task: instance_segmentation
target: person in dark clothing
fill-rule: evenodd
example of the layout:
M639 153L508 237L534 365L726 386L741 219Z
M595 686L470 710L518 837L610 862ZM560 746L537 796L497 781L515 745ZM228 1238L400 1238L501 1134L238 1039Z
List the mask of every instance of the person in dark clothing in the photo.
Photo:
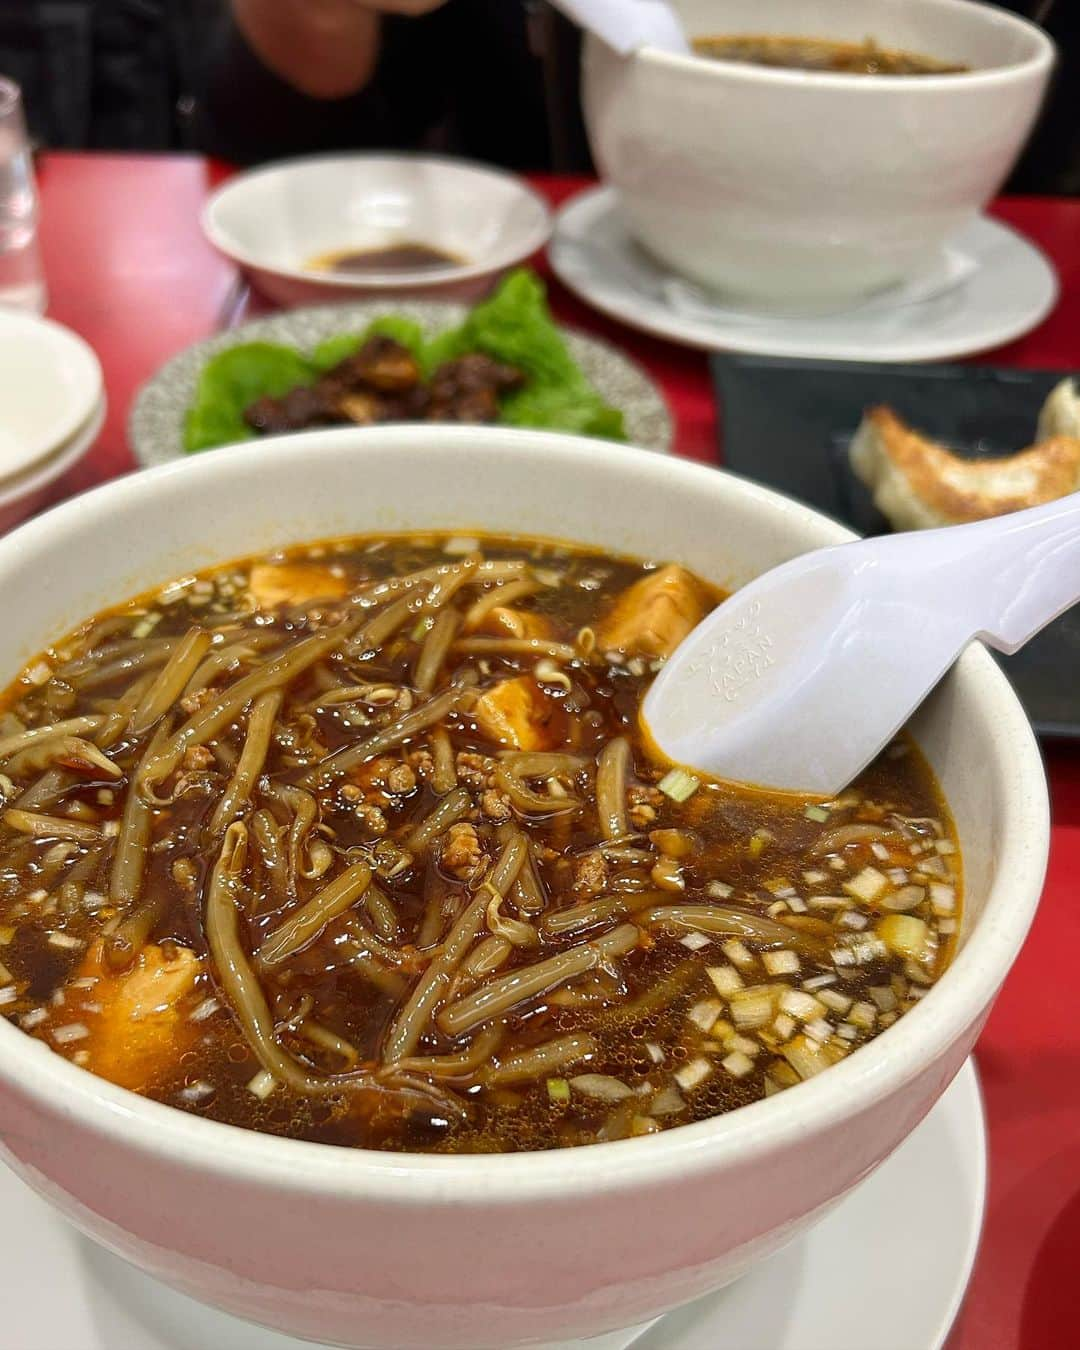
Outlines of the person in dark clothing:
M1058 47L1058 65L1038 124L1005 190L1017 193L1049 193L1063 195L1080 195L1080 4L1075 0L1006 0L1006 7L1025 15L1044 27Z
M0 0L0 71L23 85L33 138L50 147L136 150L199 149L241 164L335 148L439 149L521 169L588 170L590 163L577 99L579 34L543 0ZM1041 22L1060 47L1061 62L1042 120L1006 190L1080 194L1080 4L1075 0L1003 0L1005 6Z
M209 70L200 131L204 143L226 157L244 162L322 148L385 146L434 146L519 168L587 169L591 167L577 99L579 36L546 5L528 0L234 0L217 64ZM1007 189L1012 191L1080 193L1080 4L1075 0L1003 0L1004 5L1043 24L1060 47L1059 68L1040 124Z
M342 0L103 0L0 0L0 72L22 85L34 142L49 148L136 150L198 149L241 164L326 149L433 147L519 168L587 168L589 160L576 99L578 34L542 0Z
M197 119L197 133L203 145L219 156L241 163L317 150L389 147L440 149L516 168L586 168L588 163L576 102L577 35L545 5L514 0L235 0L210 64ZM557 95L571 95L567 108L558 106Z
M193 92L207 70L203 59L209 34L223 23L224 0L0 0L0 72L22 86L32 140L49 148L134 150L175 148L189 143L186 122L193 103Z

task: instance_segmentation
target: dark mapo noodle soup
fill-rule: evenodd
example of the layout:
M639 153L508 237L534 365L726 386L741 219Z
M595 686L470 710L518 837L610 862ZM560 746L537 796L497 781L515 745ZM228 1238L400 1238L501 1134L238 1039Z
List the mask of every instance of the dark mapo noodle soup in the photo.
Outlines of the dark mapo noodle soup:
M658 1132L791 1088L855 1051L920 1000L947 964L958 919L959 859L947 812L919 752L901 740L837 800L823 804L715 784L653 760L639 736L637 710L652 673L718 596L688 571L521 539L384 538L337 541L191 576L90 622L31 664L5 695L0 726L0 1005L7 1018L76 1064L159 1101L241 1127L348 1146L460 1152L541 1149Z
M868 75L917 76L966 73L970 68L966 65L945 62L921 53L885 47L868 38L861 42L839 41L815 37L741 34L694 38L692 45L696 54L711 59L811 72Z

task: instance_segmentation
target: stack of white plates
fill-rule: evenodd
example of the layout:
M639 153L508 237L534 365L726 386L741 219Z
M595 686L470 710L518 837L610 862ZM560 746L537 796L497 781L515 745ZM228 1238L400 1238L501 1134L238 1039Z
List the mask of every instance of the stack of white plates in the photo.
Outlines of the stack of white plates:
M94 351L76 334L54 322L14 310L0 309L0 529L9 528L44 503L49 485L91 450L104 422L106 404L102 371Z

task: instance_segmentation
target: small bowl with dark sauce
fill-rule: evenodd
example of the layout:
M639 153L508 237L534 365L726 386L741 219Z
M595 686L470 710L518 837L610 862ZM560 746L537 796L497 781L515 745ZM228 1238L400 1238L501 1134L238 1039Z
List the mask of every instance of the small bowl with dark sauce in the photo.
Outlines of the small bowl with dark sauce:
M308 261L307 266L312 271L364 276L374 273L397 272L438 271L467 265L468 259L425 244L408 241L399 241L378 246L362 248L346 248L318 254Z
M209 200L203 214L203 227L212 244L243 268L255 285L272 300L289 305L378 294L468 300L484 295L501 274L533 255L546 243L551 231L551 216L543 199L515 175L464 161L413 155L355 154L301 158L272 165L234 177Z

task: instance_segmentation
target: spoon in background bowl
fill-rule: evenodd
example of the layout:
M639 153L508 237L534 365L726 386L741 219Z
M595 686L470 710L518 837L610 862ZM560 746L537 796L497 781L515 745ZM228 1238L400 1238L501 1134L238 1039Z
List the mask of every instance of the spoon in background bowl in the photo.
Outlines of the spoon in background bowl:
M800 555L756 579L727 599L680 644L658 675L645 698L642 715L654 742L675 763L699 768L714 777L825 796L836 795L882 750L974 638L1010 655L1080 598L1080 493L1044 505L973 524L861 540Z
M590 31L621 55L628 56L640 48L647 46L686 55L692 50L680 20L666 0L553 0L554 5L579 26Z

